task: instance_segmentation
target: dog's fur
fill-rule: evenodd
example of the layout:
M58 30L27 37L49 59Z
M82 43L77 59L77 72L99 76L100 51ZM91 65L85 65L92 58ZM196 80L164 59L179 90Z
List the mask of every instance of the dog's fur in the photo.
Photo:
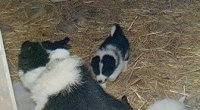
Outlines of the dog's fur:
M148 110L186 110L185 106L183 102L183 101L180 100L178 101L171 99L167 98L165 99L156 101L156 102L148 107Z
M110 36L103 42L95 54L91 61L91 64L93 72L95 73L97 82L104 85L104 88L107 80L114 81L123 70L124 72L127 68L128 61L129 57L129 53L130 49L128 40L125 36L121 28L118 24L116 24L112 27Z
M105 92L103 90L88 74L87 69L83 65L81 59L75 56L70 56L69 51L63 46L67 44L68 40L64 39L64 40L52 43L48 42L49 46L45 46L47 42L37 43L39 42L30 42L28 41L22 44L21 51L19 57L19 72L20 78L24 86L29 89L32 95L32 98L36 104L35 110L68 110L66 109L73 110L132 110L132 109L128 102L126 97L123 97L120 101L114 98Z

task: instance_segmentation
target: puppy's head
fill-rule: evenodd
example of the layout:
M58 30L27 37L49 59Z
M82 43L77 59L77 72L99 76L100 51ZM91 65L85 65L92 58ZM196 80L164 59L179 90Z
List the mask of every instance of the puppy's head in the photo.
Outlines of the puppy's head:
M103 56L101 60L100 58L102 57L98 56L98 55L92 58L91 64L93 71L96 76L96 78L97 82L103 84L101 83L105 83L110 75L112 75L112 74L116 68L116 61L114 57L110 55L107 55L107 54Z

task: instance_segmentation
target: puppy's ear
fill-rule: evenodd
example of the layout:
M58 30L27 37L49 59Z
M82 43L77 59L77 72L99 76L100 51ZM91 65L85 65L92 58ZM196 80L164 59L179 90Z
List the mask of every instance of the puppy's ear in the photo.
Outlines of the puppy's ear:
M112 26L111 30L111 34L109 34L113 37L116 37L124 35L123 31L119 24L116 24L116 23Z
M100 57L98 56L96 56L92 58L91 63L91 64L93 71L96 75L100 74L99 67Z
M115 67L116 65L116 61L114 57L110 55L104 55L102 61L101 62L105 65L109 66L108 69L111 68Z
M91 62L91 66L95 66L95 65L99 64L100 60L100 57L98 56L96 56L92 58Z
M116 61L114 57L110 55L104 55L103 59L100 61L103 63L102 72L104 75L109 76L113 73L116 68Z

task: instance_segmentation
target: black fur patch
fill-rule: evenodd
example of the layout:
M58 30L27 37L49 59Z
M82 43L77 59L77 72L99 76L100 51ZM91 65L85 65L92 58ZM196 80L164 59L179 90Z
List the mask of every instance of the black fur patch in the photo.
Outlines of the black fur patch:
M46 51L40 44L41 43L35 42L33 42L27 41L22 44L21 51L19 55L19 61L18 63L19 69L24 71L25 72L29 71L30 70L37 68L41 66L45 66L49 60L49 55Z
M116 68L116 61L113 56L108 55L104 55L102 60L100 61L103 63L102 74L108 77L113 73Z
M69 49L69 45L66 44L71 40L67 37L66 37L62 40L53 42L53 43L49 41L42 42L42 46L46 49L50 50L54 50L58 48Z
M59 48L63 48L67 49L67 47L66 46L69 41L69 39L70 38L66 37L62 40L53 42L53 43L49 41L40 42L36 42L26 41L22 44L20 53L18 58L19 58L18 64L18 68L19 70L23 70L25 73L30 70L43 66L45 66L49 61L49 52L48 54L46 50L54 50Z
M100 69L99 68L100 64L99 66L100 61L100 57L98 56L96 56L92 58L91 63L92 68L95 74L98 75L100 74Z

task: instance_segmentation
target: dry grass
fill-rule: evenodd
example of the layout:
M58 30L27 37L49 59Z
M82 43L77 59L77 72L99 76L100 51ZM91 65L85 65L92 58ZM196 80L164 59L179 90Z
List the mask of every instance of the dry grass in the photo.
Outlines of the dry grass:
M74 1L63 2L56 5L46 1L37 1L42 4L41 7L50 6L54 6L53 11L47 13L45 11L32 16L28 14L33 8L30 2L14 3L10 3L0 7L0 23L6 23L13 27L13 31L7 31L3 32L3 36L12 79L14 80L18 80L17 73L17 57L21 43L26 40L37 41L60 39L65 36L70 36L72 48L71 50L73 54L76 54L82 57L88 66L91 57L103 40L107 37L110 32L110 26L115 22L119 23L124 29L125 33L131 44L131 55L128 70L120 75L118 79L114 82L110 82L106 91L118 98L119 98L126 94L132 106L137 110L143 110L154 101L161 98L169 97L177 99L183 96L188 96L186 102L189 110L199 109L200 99L200 33L200 1L192 1L188 2L183 0L179 1L172 0L168 1L164 0L159 1L131 0L119 0L118 2L113 0L108 3L100 0L96 0L88 1L84 0L80 2ZM61 23L64 19L67 20L72 21L70 25L76 27L65 33L58 31L57 26L61 20ZM77 13L79 15L73 15L73 13ZM84 10L83 12L79 10Z

